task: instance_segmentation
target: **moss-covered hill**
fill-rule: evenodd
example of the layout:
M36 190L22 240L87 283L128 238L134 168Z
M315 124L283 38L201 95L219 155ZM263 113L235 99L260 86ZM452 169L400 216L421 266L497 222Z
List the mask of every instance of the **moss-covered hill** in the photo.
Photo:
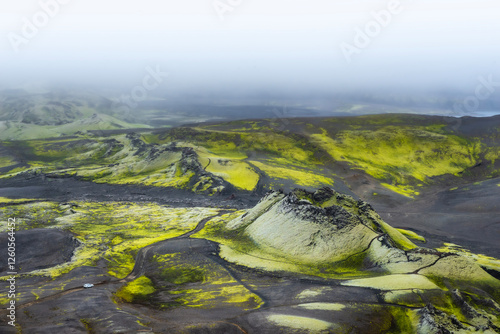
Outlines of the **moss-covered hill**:
M96 94L80 92L79 93L57 92L35 94L22 90L2 90L0 94L0 140L18 140L37 139L62 136L92 130L103 130L137 128L148 128L149 126L139 123L123 114L113 101Z
M404 235L409 235L418 240L418 236L396 229L385 223L369 204L336 192L329 188L324 188L313 193L298 189L289 194L270 192L252 209L231 221L213 221L195 236L212 240L221 243L221 256L233 263L266 271L298 273L342 280L342 285L364 287L388 292L384 296L386 302L404 303L409 307L405 314L396 316L397 320L405 325L407 333L438 333L442 332L465 333L471 331L495 332L500 329L500 308L490 308L487 304L496 305L500 300L500 281L490 275L475 261L456 252L445 252L419 247Z
M377 116L240 121L167 129L145 130L135 134L125 131L101 131L60 138L0 142L0 177L11 177L19 173L41 173L52 176L73 176L102 183L137 184L188 189L198 192L216 193L226 190L257 191L262 193L270 189L291 189L298 186L309 188L334 185L339 190L373 195L380 194L404 198L415 198L434 186L451 187L498 177L500 173L500 117L484 119L405 115L375 115Z

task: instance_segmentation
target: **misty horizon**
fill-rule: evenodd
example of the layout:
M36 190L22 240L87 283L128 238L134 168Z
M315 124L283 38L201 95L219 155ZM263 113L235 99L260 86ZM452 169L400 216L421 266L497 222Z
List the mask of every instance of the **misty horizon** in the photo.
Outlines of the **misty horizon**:
M167 97L187 100L195 95L214 99L252 98L256 101L278 99L293 101L303 99L333 99L337 97L390 96L402 96L418 100L422 96L442 98L464 104L463 112L499 110L500 71L498 61L500 49L496 39L500 28L500 4L492 1L386 1L318 1L291 4L280 0L269 4L262 1L195 1L188 4L179 2L151 0L140 3L129 1L109 1L103 4L96 1L42 0L5 4L0 13L0 88L69 87L128 92L143 84L152 70L162 74L161 80L149 82L148 97Z

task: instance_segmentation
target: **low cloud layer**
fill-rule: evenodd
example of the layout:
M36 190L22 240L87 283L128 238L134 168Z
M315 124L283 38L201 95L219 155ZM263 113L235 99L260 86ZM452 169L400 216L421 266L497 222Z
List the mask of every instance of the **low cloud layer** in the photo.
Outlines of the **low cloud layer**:
M173 92L225 92L235 94L252 92L315 93L375 91L433 92L443 90L459 90L473 94L480 78L493 77L492 82L500 82L500 45L497 40L500 29L500 2L487 0L467 1L436 0L340 1L315 0L311 1L215 0L169 1L151 0L142 1L52 0L26 1L3 3L0 15L0 84L3 88L35 82L82 84L104 88L119 87L133 87L142 81L148 68L158 68L170 74L162 85L163 90Z

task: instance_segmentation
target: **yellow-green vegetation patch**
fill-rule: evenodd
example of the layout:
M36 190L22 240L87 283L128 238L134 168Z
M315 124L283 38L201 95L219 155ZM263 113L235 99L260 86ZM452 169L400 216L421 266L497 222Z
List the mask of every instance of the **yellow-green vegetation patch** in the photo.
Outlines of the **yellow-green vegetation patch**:
M458 175L466 169L474 166L477 162L481 146L479 141L470 141L454 135L448 135L434 129L403 126L386 126L371 130L345 130L333 135L322 129L322 133L311 135L312 140L325 150L337 161L345 161L374 177L381 180L391 180L393 187L400 188L400 193L409 196L414 196L410 187L419 181L427 183L430 177L447 174Z
M498 147L491 147L486 149L485 158L487 160L491 161L491 164L494 165L496 160L499 160L500 158L500 147L496 146Z
M437 248L438 251L443 252L448 252L458 254L462 256L466 257L472 260L481 266L490 269L495 270L500 272L500 260L493 257L488 256L481 254L477 254L473 253L469 250L462 247L462 246L451 243L444 243L443 247Z
M16 163L12 158L3 156L0 156L0 168L7 167L11 166L16 164Z
M413 231L402 229L395 229L405 236L411 239L415 240L426 243L426 239L422 236Z
M310 333L318 333L324 331L331 330L338 327L338 325L325 321L309 317L297 316L282 314L269 314L266 319L277 326L298 330L306 330Z
M315 159L316 148L308 142L306 138L290 133L286 134L273 130L270 126L258 124L267 122L240 121L237 125L235 122L212 126L204 126L203 128L183 129L178 129L171 135L173 140L180 136L208 149L212 152L225 156L229 154L240 154L244 151L247 156L250 152L257 152L270 157L282 158L289 163L311 166L319 162ZM242 127L237 128L234 125Z
M11 204L27 202L31 201L35 201L37 199L20 198L22 199L12 199L4 197L0 197L0 204Z
M299 304L298 307L310 310L321 310L336 311L340 311L346 308L346 304L336 303L332 303L317 302L313 303Z
M201 164L206 167L206 171L222 178L233 185L237 188L250 191L254 190L259 180L259 175L251 168L249 164L240 159L236 159L212 154L203 150L198 150L199 159Z
M205 285L198 289L175 290L169 291L173 295L180 295L175 301L186 307L197 308L203 308L236 307L240 307L247 310L258 308L263 303L261 299L243 286L236 282L234 283L228 283L209 285L210 284Z
M16 217L24 222L18 226L24 229L39 227L61 228L73 232L81 244L75 251L71 261L55 267L39 270L32 273L56 277L82 265L93 265L97 260L104 258L108 264L109 274L121 278L129 274L133 268L135 262L134 257L138 250L156 242L179 236L194 229L200 220L219 213L217 209L207 208L171 208L152 203L100 202L72 202L68 205L64 206L55 203L45 202L0 208L0 213L5 213L7 217Z
M181 151L173 151L167 150L157 154L154 158L146 158L137 155L137 148L131 144L131 140L123 136L118 136L114 139L120 142L120 151L113 156L114 160L120 162L109 166L102 166L99 168L90 168L87 166L76 170L78 176L86 178L98 183L123 184L142 184L152 186L166 187L185 188L194 175L192 171L183 168L180 161L182 156Z
M270 177L276 179L292 180L292 181L301 186L312 187L319 187L326 186L334 184L334 180L325 176L314 171L302 168L292 166L292 165L285 166L281 166L270 163L269 162L265 163L258 161L249 161L254 165L265 173Z
M426 277L421 275L409 274L397 274L395 275L387 275L378 277L366 278L351 280L342 283L342 285L364 287L382 290L396 290L419 289L423 290L436 289L440 288Z
M4 205L0 206L0 217L2 217L2 221L0 221L0 231L6 231L8 225L7 218L12 218L16 220L16 228L18 231L23 230L27 230L35 228L43 228L50 227L57 224L56 218L64 214L66 209L60 206L59 204L51 202L35 202L33 203L25 204L7 203Z
M383 294L384 299L387 303L394 304L411 307L425 307L426 304L420 295L425 293L425 290L411 289L407 290L396 290L387 292Z
M130 303L133 302L144 300L150 295L154 293L156 290L153 285L152 281L146 276L142 276L128 283L117 291L115 295L120 298Z
M199 258L193 257L186 253L173 253L175 254L157 255L154 256L154 260L158 263L159 275L159 279L163 282L167 282L174 285L168 288L168 293L175 297L175 302L165 305L161 307L178 306L197 308L206 308L204 309L227 307L239 307L245 309L254 309L259 307L263 302L260 297L251 292L244 286L233 278L229 272L221 266L203 257Z
M300 292L296 297L296 298L300 300L304 299L313 298L323 295L325 292L332 291L332 288L328 287L313 287L315 288L306 289Z
M396 243L398 247L404 250L409 250L417 248L417 246L412 242L402 233L395 228L388 224L378 217L376 217L377 222L382 230L387 233L392 240Z
M397 185L385 183L381 183L382 186L394 192L399 194L410 198L414 198L420 194L419 192L414 190L414 187L406 185Z

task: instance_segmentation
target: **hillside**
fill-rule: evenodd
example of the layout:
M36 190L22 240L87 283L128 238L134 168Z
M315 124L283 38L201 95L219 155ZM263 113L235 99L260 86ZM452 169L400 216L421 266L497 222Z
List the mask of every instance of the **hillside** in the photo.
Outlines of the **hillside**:
M0 140L0 235L6 241L8 218L16 218L19 238L19 322L23 331L58 332L69 329L76 333L138 332L209 333L437 333L499 332L500 323L500 248L498 243L500 178L500 118L456 118L396 114L353 117L268 119L196 124L172 128L131 129L127 124L106 128L115 116L102 113L66 119L65 124L41 125L17 121L16 125L37 130L46 127L69 128L67 134L34 139ZM86 131L74 131L84 123L89 126ZM0 332L12 330L0 322ZM82 288L85 283L95 284L91 290ZM4 273L0 280L7 279L5 266L0 266ZM0 294L0 303L8 298Z
M0 212L3 219L16 218L19 224L19 266L24 269L17 277L19 319L23 331L59 332L70 328L74 333L109 332L239 333L376 333L494 333L500 331L500 281L484 271L484 262L456 249L438 250L424 247L425 239L413 232L394 228L384 222L368 203L336 192L329 187L312 192L298 189L290 193L270 192L254 207L248 210L225 210L204 207L177 208L146 202L73 201L64 203L32 199L14 200L3 199ZM0 331L10 333L9 327L0 322ZM84 289L82 284L92 283L94 288ZM3 280L7 279L5 267L1 267ZM0 297L2 304L8 299L4 292ZM498 273L500 265L489 264ZM51 249L61 249L56 257Z

